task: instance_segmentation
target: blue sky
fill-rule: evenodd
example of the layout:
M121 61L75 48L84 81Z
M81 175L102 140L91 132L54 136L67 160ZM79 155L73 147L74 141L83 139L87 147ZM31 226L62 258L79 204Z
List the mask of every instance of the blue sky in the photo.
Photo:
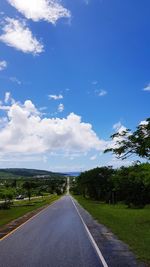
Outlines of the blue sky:
M103 165L110 165L117 166L131 163L132 159L123 162L117 161L111 154L104 155L103 151L109 142L109 136L116 130L122 127L126 127L134 130L138 124L149 116L150 88L150 36L149 32L150 26L149 16L150 4L149 0L141 1L135 0L129 1L111 0L87 0L64 1L28 0L24 1L16 0L1 0L0 5L0 97L0 137L2 141L0 146L0 167L28 167L46 169L57 171L79 171Z

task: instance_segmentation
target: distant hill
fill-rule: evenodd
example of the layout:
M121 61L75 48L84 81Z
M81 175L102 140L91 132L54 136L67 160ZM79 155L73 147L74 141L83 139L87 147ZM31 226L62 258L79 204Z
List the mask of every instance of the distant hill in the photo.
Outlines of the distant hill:
M0 169L0 177L5 176L3 177L8 177L8 176L13 178L14 176L29 177L42 177L47 176L56 177L60 176L60 177L64 174L55 173L50 171L42 170L33 169L19 168L7 168L5 169Z

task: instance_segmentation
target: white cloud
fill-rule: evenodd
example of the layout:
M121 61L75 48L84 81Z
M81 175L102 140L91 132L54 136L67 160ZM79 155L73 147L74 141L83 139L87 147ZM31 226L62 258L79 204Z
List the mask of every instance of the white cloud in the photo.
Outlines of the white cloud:
M63 99L63 95L61 94L57 95L48 95L49 99L58 100Z
M64 110L64 106L61 102L58 107L58 112L63 112Z
M14 7L28 19L32 19L34 21L44 20L54 24L58 21L57 20L64 17L69 18L71 17L71 15L70 11L65 8L61 5L59 0L27 0L23 1L17 0L6 0Z
M9 111L10 107L11 106L0 105L0 110L7 111Z
M12 97L10 92L6 92L5 94L4 101L5 104L10 104L8 103L13 104L15 103L15 101ZM6 110L9 109L9 106L3 106L3 102L1 101L0 105L0 109L2 110Z
M0 61L0 71L1 71L7 68L7 63L4 59L3 61Z
M8 122L8 121L7 117L1 117L0 120L0 128L3 128Z
M5 95L4 103L5 101L6 105L9 101L11 96L11 93L10 92L6 92Z
M150 91L150 83L142 90L146 91Z
M115 168L120 168L122 166L129 166L133 164L135 162L128 159L121 160L123 159L118 159L113 155L109 161L108 165L111 166L113 166Z
M97 159L97 155L94 155L90 157L90 161L91 160L93 161Z
M119 130L122 126L122 125L120 121L118 122L113 125L113 129L117 131L119 131Z
M99 151L104 149L105 145L105 141L99 139L95 132L93 130L91 124L82 122L81 117L73 113L69 114L66 118L51 118L43 117L41 119L40 113L32 102L31 100L27 100L22 104L16 102L8 106L4 106L0 107L6 112L5 120L5 124L0 129L0 150L1 155L5 155L10 153L14 154L27 154L29 155L35 153L35 154L56 152L73 153L82 153L90 151L92 148Z
M6 23L3 28L3 33L0 37L0 40L9 46L13 47L18 50L20 50L25 53L39 54L40 53L43 51L43 45L33 36L31 31L30 30L27 26L25 21L23 20L17 20L12 18L8 18L8 16L5 20Z
M30 163L33 162L38 162L39 165L39 162L44 162L45 164L46 160L46 156L38 155L27 155L25 154L20 157L16 154L15 156L13 153L13 158L11 154L4 155L0 154L0 163L2 162L4 163L5 161L8 165L9 162L12 163L12 167L14 167L14 163L18 163L17 164L21 162L21 163L30 162Z
M107 142L106 146L108 147L106 148L118 148L119 146L118 142L120 142L127 139L128 137L131 133L129 131L124 137L123 133L124 135L124 131L125 133L127 129L123 124L122 126L121 122L118 122L113 125L113 130L114 128L115 132L120 134L119 136L115 136L113 139L113 140Z
M144 121L146 120L142 121L141 121L139 125L148 125L148 121Z
M105 90L101 90L98 92L98 96L105 96L107 93L107 91Z
M113 125L113 129L120 134L120 135L124 133L127 129L124 125L121 124L121 122L117 122L117 123ZM122 136L118 136L120 137L116 137L113 139L116 143L116 141L120 141L126 139L126 137ZM131 135L129 134L131 133L127 133L127 136Z
M47 110L47 107L45 106L41 107L39 109L40 112L43 111Z
M17 85L21 85L21 81L15 77L10 77L9 80L13 82L19 84Z
M125 126L121 125L121 127L117 130L119 133L120 134L125 133L123 132L127 131L127 128ZM131 134L129 133L128 133L127 136Z

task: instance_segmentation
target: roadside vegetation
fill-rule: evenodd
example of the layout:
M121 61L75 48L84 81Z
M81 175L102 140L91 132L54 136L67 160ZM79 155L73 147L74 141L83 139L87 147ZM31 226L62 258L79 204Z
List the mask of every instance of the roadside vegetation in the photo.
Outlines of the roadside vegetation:
M145 163L141 163L138 161L131 166L114 169L110 166L98 167L82 173L75 179L71 180L71 191L82 206L86 209L101 223L108 227L122 240L126 242L135 253L140 260L143 260L150 265L150 166L149 162ZM111 152L116 155L117 158L124 159L134 155L140 156L148 161L150 160L150 118L149 118L140 124L134 133L127 129L114 134L111 136L112 140L112 146L104 151L106 152Z
M111 204L115 204L120 201L131 207L143 208L146 204L150 204L150 166L149 162L141 164L138 160L134 165L127 167L122 167L118 169L113 169L112 166L96 168L82 173L80 175L72 186L73 192L95 200L104 201ZM129 157L134 154L143 158L149 161L150 159L150 117L138 125L136 131L132 132L128 129L119 131L111 136L112 140L112 147L107 148L103 153L111 152L115 154L117 158L125 159Z
M129 167L125 167L115 170L111 167L102 167L87 171L83 173L71 182L71 191L82 206L90 212L93 217L106 226L114 233L118 236L118 238L127 243L139 260L144 260L150 267L150 166L149 162L144 164L138 164Z
M60 196L54 195L49 195L51 196L46 196L34 199L28 200L23 200L15 202L12 204L10 209L1 209L0 212L0 226L2 226L24 215L29 212L31 212L49 204L58 199L59 199Z
M75 195L75 197L80 204L100 223L108 227L112 232L118 236L118 238L128 244L130 249L134 252L138 259L145 262L150 266L150 205L146 205L144 209L139 209L127 208L127 206L123 204L118 203L117 205L110 205L103 202L93 201L95 200L86 199L82 196Z
M128 208L144 208L145 204L150 204L150 163L144 163L142 164L136 164L132 166L128 167L122 167L116 170L111 167L98 167L94 169L81 173L72 183L71 189L73 193L77 194L81 194L83 197L111 204L116 204L119 202L126 204Z
M66 192L67 180L65 176L54 173L44 171L23 169L1 169L0 172L0 226L1 226L31 211L35 210L52 202L57 199Z

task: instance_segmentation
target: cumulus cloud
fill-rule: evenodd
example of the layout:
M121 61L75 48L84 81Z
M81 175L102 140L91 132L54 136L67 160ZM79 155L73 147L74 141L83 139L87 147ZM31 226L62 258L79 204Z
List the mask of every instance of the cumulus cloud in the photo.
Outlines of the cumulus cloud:
M3 128L8 122L8 121L7 117L1 117L0 120L0 128Z
M30 30L27 26L25 21L23 20L19 20L7 17L5 20L6 23L5 24L2 30L3 30L3 34L0 37L0 41L4 42L5 44L18 50L20 50L25 53L39 54L40 53L43 51L43 45L33 36L31 31Z
M71 17L71 15L70 11L63 7L58 0L27 0L23 1L17 0L6 0L14 7L28 19L32 19L33 21L37 21L44 20L51 23L55 24L59 19L64 17L69 18Z
M58 107L58 112L63 112L64 110L64 106L61 102Z
M7 68L7 62L5 60L1 60L3 61L0 61L0 71L1 71Z
M93 130L91 124L82 122L81 117L71 112L66 118L51 118L43 117L41 119L40 113L31 100L27 100L22 104L16 102L10 105L5 105L1 108L6 112L5 121L4 125L4 119L0 120L0 147L1 155L6 155L6 153L16 153L20 155L20 153L24 154L43 153L61 152L68 153L84 153L94 149L99 151L104 149L105 145L104 141L99 139L95 132Z
M49 100L50 99L57 100L63 99L63 95L61 94L57 95L48 95Z
M143 91L150 91L150 82L144 89L143 87Z

